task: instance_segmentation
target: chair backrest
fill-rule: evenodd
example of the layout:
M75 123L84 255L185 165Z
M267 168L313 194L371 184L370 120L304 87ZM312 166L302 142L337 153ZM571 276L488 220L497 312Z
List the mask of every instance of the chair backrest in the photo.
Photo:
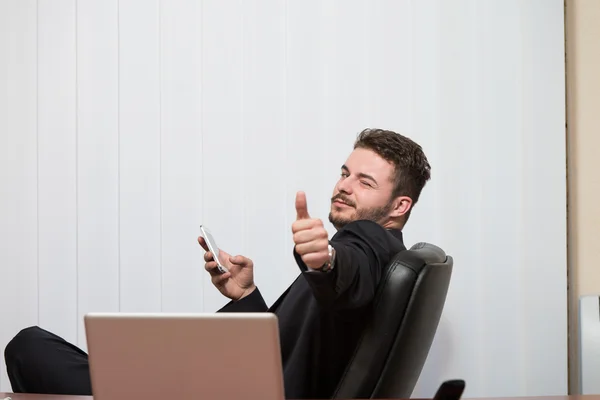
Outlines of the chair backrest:
M426 243L417 243L409 249L401 252L392 260L379 286L373 305L372 319L368 323L333 397L337 399L362 398L410 398L428 355L444 306L453 268L453 259L437 246Z

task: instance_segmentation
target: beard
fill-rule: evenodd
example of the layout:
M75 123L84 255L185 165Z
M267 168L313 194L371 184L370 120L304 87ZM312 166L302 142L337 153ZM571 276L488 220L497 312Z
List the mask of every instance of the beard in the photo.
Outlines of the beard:
M349 223L359 220L369 220L378 223L382 222L389 214L393 206L391 202L384 206L376 208L367 208L369 209L356 208L356 205L347 198L341 193L339 193L331 199L332 204L336 200L341 200L349 206L354 208L355 210L354 214L350 216L346 216L336 215L332 212L329 213L329 220L336 229L339 230Z

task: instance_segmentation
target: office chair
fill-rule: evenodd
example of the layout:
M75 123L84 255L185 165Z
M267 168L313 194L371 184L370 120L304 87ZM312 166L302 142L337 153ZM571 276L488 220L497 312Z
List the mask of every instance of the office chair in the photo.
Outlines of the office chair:
M426 243L417 243L408 250L400 252L392 261L384 274L373 303L373 314L337 387L332 398L336 399L363 398L410 398L427 357L436 332L445 302L453 267L453 258L446 255L442 249L434 245Z

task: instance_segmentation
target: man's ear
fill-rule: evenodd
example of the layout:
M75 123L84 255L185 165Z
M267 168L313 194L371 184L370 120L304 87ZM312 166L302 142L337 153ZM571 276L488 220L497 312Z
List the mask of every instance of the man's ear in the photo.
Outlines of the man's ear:
M409 212L412 206L412 199L407 196L398 196L393 201L393 206L390 213L390 217L395 218L401 217Z

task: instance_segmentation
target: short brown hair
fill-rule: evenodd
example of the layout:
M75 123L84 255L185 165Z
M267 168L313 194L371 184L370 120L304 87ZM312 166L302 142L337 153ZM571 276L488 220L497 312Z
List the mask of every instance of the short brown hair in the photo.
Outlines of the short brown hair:
M421 192L427 182L431 177L430 173L431 168L421 146L412 140L398 133L388 130L368 128L359 133L354 145L354 149L359 148L369 149L374 152L387 161L393 164L395 168L394 181L394 188L392 194L392 198L399 196L409 196L412 200L413 206L418 202ZM410 210L406 215L406 219L410 215Z

